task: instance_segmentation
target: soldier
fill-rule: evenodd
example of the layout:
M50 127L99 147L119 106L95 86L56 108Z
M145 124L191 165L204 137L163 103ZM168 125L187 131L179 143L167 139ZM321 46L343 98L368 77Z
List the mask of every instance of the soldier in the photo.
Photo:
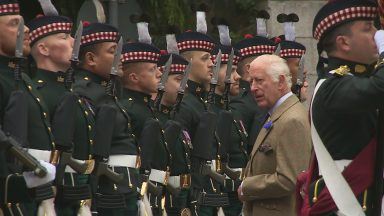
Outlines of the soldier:
M234 113L239 115L244 124L245 128L249 135L248 140L249 144L248 149L249 154L256 139L258 132L261 128L261 124L265 115L265 111L263 111L259 108L250 91L250 87L249 80L250 82L249 67L250 63L258 56L265 54L272 54L275 49L275 44L266 37L258 36L246 35L246 38L235 45L235 48L238 49L241 55L237 70L241 77L240 82L240 94L236 97L232 97L230 106Z
M238 95L240 90L239 86L240 78L239 74L236 72L240 53L235 49L231 45L228 27L225 20L220 20L217 24L220 36L220 40L221 44L217 44L212 53L212 58L215 59L220 50L222 54L221 65L218 78L218 85L215 91L216 97L216 104L219 109L229 111L232 116L230 124L233 124L231 126L219 124L217 126L219 131L225 131L225 128L231 128L225 132L223 137L219 137L222 145L225 146L223 151L227 151L222 156L224 163L222 164L222 168L226 174L229 172L236 175L226 175L224 191L228 193L229 201L229 205L224 208L225 215L238 215L241 213L242 205L241 201L237 198L237 189L241 182L241 175L242 171L246 166L248 159L247 147L248 147L247 133L245 130L244 124L237 114L233 113L229 106L230 102L229 98L232 96L234 97Z
M189 189L191 182L191 174L190 176L191 166L190 154L191 148L191 140L188 132L184 130L178 131L178 134L171 134L176 132L172 131L170 124L174 123L173 118L178 106L180 105L182 95L181 90L183 82L182 81L187 78L184 71L186 70L188 63L184 58L177 54L178 52L176 39L174 33L166 34L168 51L170 54L165 54L161 56L158 64L163 72L167 69L167 60L168 62L171 55L172 57L172 61L170 67L169 76L164 84L164 94L160 100L162 101L158 110L156 106L157 115L165 131L165 136L166 140L170 136L175 136L175 140L173 142L168 139L167 142L169 145L172 157L172 163L170 168L171 172L168 181L173 187L180 191L178 195L173 194L167 190L166 197L166 207L168 215L190 215L191 207L189 200ZM177 50L172 50L173 46Z
M383 31L376 32L374 19L377 15L377 5L370 1L354 0L356 1L340 0L330 2L323 6L315 17L313 25L313 37L318 40L318 52L326 51L328 58L328 66L324 71L328 72L327 79L319 81L314 94L311 113L312 139L317 160L312 161L304 188L305 196L299 212L300 215L380 215L380 209L382 194L382 186L374 187L376 181L382 181L382 164L378 165L381 170L375 173L375 161L381 159L376 156L376 136L381 136L377 128L377 108L383 107L383 101L377 99L383 97L383 75L382 71L383 41ZM375 71L371 65L378 60L378 47L381 54ZM345 14L346 10L351 13Z
M306 73L304 66L299 63L304 64L304 59L300 59L305 55L306 49L304 45L296 41L295 33L295 29L293 25L294 22L298 22L299 18L296 14L293 13L288 15L284 14L279 14L277 18L280 23L284 23L285 29L284 27L285 32L285 36L280 36L275 38L276 46L280 46L280 50L278 55L286 60L290 70L292 78L292 92L296 94L301 102L305 98L301 98L301 88L305 85L304 80ZM308 85L308 83L305 84ZM302 96L305 97L305 95Z
M138 171L137 167L138 159L138 149L136 140L132 131L130 118L125 110L118 102L113 90L115 77L117 73L118 65L119 60L115 60L116 49L119 48L117 42L120 38L118 30L114 27L103 23L85 23L81 43L79 58L80 61L79 68L75 73L75 82L73 86L74 92L78 94L81 98L81 103L88 107L91 111L90 115L94 115L96 120L95 128L89 125L89 133L95 133L95 139L90 141L95 162L95 169L92 174L91 181L95 201L92 205L93 210L97 211L99 215L137 215L137 203ZM114 172L124 175L123 181ZM113 68L114 73L110 75ZM115 61L116 65L111 65ZM107 168L107 164L111 169Z
M145 35L140 34L141 31L139 29L139 42L133 43L128 43L124 45L122 57L123 71L122 84L123 88L120 101L132 118L134 134L138 137L144 137L143 130L147 123L153 120L158 121L157 117L151 105L151 94L156 94L158 85L162 73L157 66L158 61L160 57L160 50L151 44L151 39L149 33ZM156 142L156 146L151 147L155 149L150 165L151 168L149 177L150 181L157 185L162 186L166 185L170 170L171 158L168 145L164 138L163 132L159 130L153 133L159 133L160 137ZM161 215L165 209L164 202L165 197L163 192L159 195L149 192L149 199L152 209L153 215ZM137 23L138 29L142 28L142 23L150 22L142 17L140 21ZM147 143L140 143L140 145L147 145Z
M197 12L197 32L185 32L177 36L178 47L180 51L180 55L186 59L192 61L191 66L191 71L189 75L187 93L183 99L178 113L175 117L191 135L192 143L195 143L193 151L192 164L197 161L200 156L204 154L205 160L210 164L213 174L217 171L215 165L217 159L217 143L207 143L206 152L198 152L196 146L200 144L196 139L213 140L215 131L206 130L204 135L197 133L200 122L204 113L209 113L215 110L214 99L214 88L217 83L211 83L213 88L209 97L209 105L206 100L209 87L213 71L213 65L210 53L214 47L214 42L210 37L206 35L207 30L205 20L205 8L201 6ZM192 165L192 180L191 193L192 199L197 199L198 196L201 196L198 215L210 215L222 213L222 207L228 204L228 198L226 194L222 192L222 186L223 182L219 179L214 180L212 175L206 175L196 169L195 165ZM213 122L214 126L217 123Z
M77 160L76 163L85 163L85 160L92 159L89 140L93 140L93 136L89 132L88 125L94 127L94 120L90 110L78 101L77 97L70 92L65 71L69 70L73 43L73 39L70 35L71 31L72 23L67 17L60 16L54 14L47 16L40 16L27 23L30 29L31 43L31 54L37 65L37 70L33 79L39 91L45 100L51 116L50 122L60 121L56 123L52 123L52 129L56 140L57 150L72 153ZM79 209L81 200L91 199L90 188L88 184L88 176L79 174L69 166L64 165L63 169L57 170L59 177L65 171L64 179L57 179L58 195L56 199L56 206L60 215L74 215ZM84 200L81 206L86 207ZM70 130L73 133L65 133ZM59 163L65 163L63 160ZM81 37L81 33L77 36Z
M37 91L33 83L27 75L21 71L26 68L26 64L22 59L30 53L29 38L29 29L25 27L22 18L19 14L19 4L15 1L7 1L5 0L0 2L1 6L0 13L0 23L2 30L0 34L2 46L1 51L1 71L0 75L1 89L1 123L4 131L10 134L14 137L22 144L24 148L28 148L28 152L36 158L48 163L51 162L51 154L55 147L55 145L51 131L49 119L49 112L41 96ZM41 179L36 182L31 182L26 175L25 180L19 175L11 173L21 171L19 170L11 170L7 175L6 171L2 177L3 183L1 187L3 191L2 204L6 203L5 214L22 214L20 209L24 205L28 215L33 215L37 213L37 205L41 203L41 208L39 208L39 214L47 213L53 215L55 214L53 203L54 194L51 181L53 180L52 175L45 180ZM24 103L21 109L17 110L16 103ZM25 187L25 183L31 190L31 196L28 196L28 192ZM23 41L14 40L19 36L25 36ZM17 98L21 90L21 98ZM54 166L51 170L54 174ZM18 204L23 201L23 205Z

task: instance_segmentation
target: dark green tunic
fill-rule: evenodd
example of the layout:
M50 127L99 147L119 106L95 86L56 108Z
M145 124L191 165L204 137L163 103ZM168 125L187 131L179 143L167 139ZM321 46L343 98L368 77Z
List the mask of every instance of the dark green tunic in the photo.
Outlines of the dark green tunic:
M137 143L131 127L131 120L125 109L120 104L117 100L117 98L106 94L106 90L107 81L92 72L84 70L77 70L75 73L75 82L73 85L73 90L91 110L92 114L96 116L99 108L104 105L108 105L112 107L116 110L116 117L113 125L105 125L105 127L113 127L113 132L110 143L105 143L105 145L109 145L109 151L101 153L97 146L93 146L94 152L98 157L107 157L110 155L138 155ZM130 183L117 185L112 183L109 179L102 177L100 178L98 191L103 194L123 194L125 197L127 206L126 210L118 209L113 210L118 215L125 215L137 211L137 207L136 203L137 199L138 175L138 171L136 168L114 167L114 171L124 175L125 182L129 182ZM98 212L105 215L108 212L112 214L112 209L103 209Z
M28 106L27 133L27 142L25 147L28 148L43 150L52 150L55 144L52 136L49 118L50 115L45 103L31 80L26 73L21 73L22 79L19 83L18 87L26 93ZM12 91L15 90L14 71L15 63L10 57L0 56L0 115L1 125L3 125L4 117L6 111L6 107L10 98ZM30 202L31 199L26 188L25 182L22 176L17 176L8 179L8 202L16 203L19 202ZM4 195L5 183L6 177L13 172L9 172L3 155L0 159L2 162L0 166L0 194ZM4 203L4 196L0 196L1 203ZM27 68L24 64L22 67Z
M351 160L355 158L369 142L377 132L377 109L384 106L384 101L379 99L384 96L384 74L381 69L372 74L372 68L366 65L362 65L336 58L330 58L328 72L337 69L341 66L348 66L351 73L343 76L332 75L325 81L319 89L313 102L313 122L325 146L334 160L348 159ZM366 214L370 215L369 203L372 196L372 191L368 190L367 210ZM366 68L366 72L360 73L354 70L356 69ZM319 186L319 194L324 185L321 179ZM313 194L313 184L310 190L310 194ZM358 197L362 200L362 194Z
M243 121L245 129L249 133L248 142L249 143L248 150L249 154L251 153L252 147L261 128L261 125L264 119L266 112L260 108L258 106L251 92L250 86L249 82L240 79L240 86L241 90L238 96L231 97L230 102L230 107L233 112L236 119Z

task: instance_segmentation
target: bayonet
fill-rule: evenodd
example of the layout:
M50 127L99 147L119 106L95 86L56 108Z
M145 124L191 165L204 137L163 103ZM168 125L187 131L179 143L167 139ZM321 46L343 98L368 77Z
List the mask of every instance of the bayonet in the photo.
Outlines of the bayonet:
M74 43L71 57L70 62L71 62L70 66L67 71L66 74L65 84L67 89L70 89L72 85L73 81L74 71L79 62L78 56L79 54L80 47L82 34L83 30L83 25L81 20L75 34Z
M186 68L184 71L183 77L182 79L179 87L177 96L175 105L174 106L171 113L172 119L179 110L180 106L180 105L184 95L185 89L186 88L189 75L190 71L191 71L192 63L192 59L191 59L186 67Z
M192 59L191 59L186 68L184 72L184 74L179 87L178 92L178 93L182 93L182 95L185 91L185 87L186 88L189 75L190 71L191 71L192 63Z
M164 71L161 77L160 81L158 85L158 92L154 102L154 108L159 110L160 112L160 108L161 100L163 96L165 87L165 83L167 82L169 75L170 69L171 71L172 59L172 54L171 54L164 67Z
M297 86L298 84L301 88L303 85L305 76L304 78L304 67L305 61L305 57L304 55L300 58L298 71L297 78Z
M18 58L23 58L23 53L24 35L24 20L21 16L20 19L19 24L18 26L16 42L15 57Z
M123 40L121 36L115 50L114 58L113 61L110 73L110 79L106 87L106 93L111 96L115 96L115 88L116 76L118 76L119 65L120 61L123 44Z
M211 84L213 85L217 85L219 72L220 70L221 63L222 57L222 53L220 49L216 57L215 61L215 65L213 71L212 77L211 80Z
M16 62L14 70L14 74L16 89L18 89L18 86L21 79L22 69L22 65L24 61L23 53L24 39L24 20L21 16L20 18L17 33L16 43L15 52L15 58Z
M301 94L300 96L301 89L304 83L304 68L305 58L303 54L301 58L300 58L298 71L297 74L296 84L293 88L294 92L301 101Z
M232 47L229 57L228 61L227 66L226 74L224 82L226 83L230 83L231 81L231 76L233 63L234 57L234 50Z
M281 46L279 43L278 45L275 51L274 50L274 55L275 55L279 56L281 51Z

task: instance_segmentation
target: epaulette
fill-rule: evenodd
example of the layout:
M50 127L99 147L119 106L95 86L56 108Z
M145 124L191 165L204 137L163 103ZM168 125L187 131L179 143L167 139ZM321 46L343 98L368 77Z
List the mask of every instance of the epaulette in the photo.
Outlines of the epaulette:
M349 75L351 70L350 69L347 65L342 65L344 66L341 66L338 68L329 72L329 73L334 75L337 76L341 77L342 76Z

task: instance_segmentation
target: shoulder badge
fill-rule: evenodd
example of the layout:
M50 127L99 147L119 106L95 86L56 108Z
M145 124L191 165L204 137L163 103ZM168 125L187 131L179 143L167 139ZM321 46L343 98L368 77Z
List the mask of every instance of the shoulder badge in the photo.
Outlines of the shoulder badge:
M346 65L342 65L344 66L341 66L333 71L332 70L333 74L334 74L338 76L343 76L347 75L350 71L350 68Z

